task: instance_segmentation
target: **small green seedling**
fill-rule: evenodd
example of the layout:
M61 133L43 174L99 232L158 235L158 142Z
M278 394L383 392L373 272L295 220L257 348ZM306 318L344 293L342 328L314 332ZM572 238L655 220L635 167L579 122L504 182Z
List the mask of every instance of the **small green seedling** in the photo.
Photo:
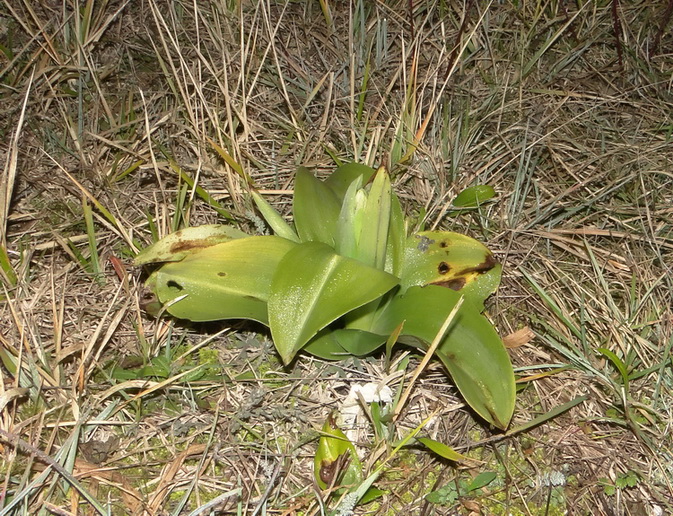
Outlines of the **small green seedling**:
M319 440L317 451L314 458L314 472L317 485L322 489L336 489L342 486L353 488L360 485L363 480L362 465L354 446L336 425L334 416L330 415L324 424L322 430L322 434Z
M481 473L470 482L463 479L453 482L448 483L438 489L427 494L424 498L429 502L436 505L451 507L457 501L459 497L464 497L474 493L491 483L496 479L496 473L488 471Z
M303 167L296 172L293 206L294 224L287 223L258 193L252 193L253 199L276 235L270 236L251 236L228 226L205 226L183 229L156 242L136 256L135 265L162 264L150 274L147 284L164 314L195 321L226 319L251 319L269 326L277 351L286 365L301 351L332 360L369 354L387 343L391 334L400 332L397 342L426 351L451 310L464 298L454 320L434 353L443 362L466 402L488 422L501 429L507 428L514 409L515 385L512 366L504 346L490 322L482 314L485 299L498 288L502 269L486 246L465 235L442 231L422 231L412 235L386 171L352 163L339 166L324 183Z
M630 470L617 476L614 482L605 477L599 478L598 482L603 488L605 494L609 496L614 496L618 490L622 490L636 487L641 481L639 474L634 471Z

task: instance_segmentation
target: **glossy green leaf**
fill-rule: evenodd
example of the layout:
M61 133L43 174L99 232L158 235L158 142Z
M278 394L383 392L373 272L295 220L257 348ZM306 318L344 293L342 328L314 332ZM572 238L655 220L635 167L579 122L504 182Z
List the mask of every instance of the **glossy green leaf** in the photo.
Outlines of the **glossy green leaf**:
M400 276L402 292L412 286L437 285L462 293L466 299L481 308L484 300L496 290L500 282L501 268L489 249L473 238L457 233L442 231L425 231L409 237L406 244L404 262Z
M233 227L224 225L203 225L199 226L184 228L168 235L141 251L135 258L134 265L138 266L152 263L171 262L176 262L181 260L191 253L197 252L207 247L237 239L248 237L249 235Z
M339 254L351 258L358 258L358 253L359 241L362 230L365 211L367 203L367 195L365 191L361 189L361 179L357 178L349 187L344 197L337 223L335 249Z
M358 241L357 253L359 261L382 270L385 266L386 258L387 244L391 214L392 190L389 177L385 169L381 168L377 173L367 197L367 202L363 212L362 228Z
M398 288L394 288L383 296L376 299L350 312L344 316L343 320L345 328L358 330L372 332L376 325L376 322L387 305L398 291Z
M405 218L398 197L393 193L391 199L391 205L389 231L387 241L387 246L385 271L399 277L402 273L407 242L407 231Z
M388 337L360 330L344 329L337 332L337 337L342 347L351 355L361 357L371 354L382 346Z
M426 447L439 456L452 461L460 461L467 460L467 457L455 451L448 446L438 441L432 439L426 438L418 438L418 441L422 443Z
M262 197L256 192L252 190L251 195L257 207L264 218L276 235L298 243L300 239L294 230L272 206Z
M255 191L251 196L277 236L273 237L250 237L228 226L205 226L178 231L142 252L136 260L137 264L168 262L152 274L147 283L157 297L149 300L148 309L160 307L174 316L198 321L247 317L269 325L276 346L284 362L289 363L300 349L328 359L366 355L384 344L388 336L403 330L398 340L426 349L453 306L462 296L467 300L434 353L444 363L467 403L488 422L505 429L514 409L514 377L508 356L494 328L482 314L484 300L498 288L502 269L488 249L476 240L456 233L429 230L407 238L408 227L398 198L394 195L388 174L382 168L376 175L373 168L353 163L341 166L323 183L304 168L297 170L293 209L295 229ZM456 200L457 206L470 207L486 200L494 192L477 187L464 191ZM391 336L387 351L389 356L395 338Z
M302 350L302 351L321 359L326 360L343 360L349 356L348 352L340 345L339 341L335 338L331 329L327 328L317 334Z
M367 266L355 260L338 255L327 245L317 242L301 243L286 254L280 262L272 281L268 308L270 327L275 344L284 362L289 363L297 352L324 327L350 311L381 296L397 284L397 278L384 272Z
M335 193L324 183L316 178L308 169L302 167L297 170L295 180L293 206L294 224L301 241L306 242L317 241L331 246L335 246L335 239L337 222L341 208L341 204Z
M322 435L319 440L317 449L314 459L314 474L316 482L321 489L325 489L330 486L359 486L363 479L362 472L362 466L354 446L337 426L331 414L322 427Z
M515 395L515 382L511 362L500 338L490 323L473 304L464 302L453 323L435 352L447 368L454 382L467 403L487 421L502 429L507 428L514 409ZM396 297L382 314L373 332L378 333L392 333L399 324L404 321L401 341L420 346L425 350L435 337L446 316L462 296L459 292L436 286L412 287L403 295Z
M176 317L196 321L205 321L235 318L251 319L267 324L267 306L272 278L281 259L298 244L276 236L253 236L215 245L187 255L182 261L167 263L153 273L148 281L148 285L154 292L170 314Z
M339 200L343 199L350 185L360 178L362 186L366 185L371 178L376 173L375 169L366 165L357 163L346 163L337 168L326 180L325 183L336 195Z
M356 227L361 228L359 235L356 235L356 248L352 256L362 262L381 270L385 270L388 261L392 269L393 260L389 260L387 255L390 249L394 253L400 250L400 244L403 240L404 229L400 235L400 223L404 224L400 206L398 200L393 196L389 178L385 169L381 168L378 172L363 205L359 206L360 210L360 224ZM388 301L387 296L375 300L352 312L345 318L346 328L369 331L374 321L381 309ZM392 247L388 244L389 236L397 240ZM345 202L348 202L351 190L348 191ZM395 223L395 228L391 230L391 222Z
M478 185L464 189L454 200L452 204L457 207L470 208L477 207L492 198L496 195L495 190L490 185Z
M302 350L320 358L327 360L342 360L349 356L356 356L360 357L368 355L372 353L383 345L386 341L386 336L375 334L361 330L349 329L337 329L319 332Z

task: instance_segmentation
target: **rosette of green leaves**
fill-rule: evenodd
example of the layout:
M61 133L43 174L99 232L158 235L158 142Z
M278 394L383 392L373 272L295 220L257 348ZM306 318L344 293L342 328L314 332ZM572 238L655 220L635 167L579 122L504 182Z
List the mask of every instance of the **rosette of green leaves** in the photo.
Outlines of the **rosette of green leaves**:
M300 350L328 359L366 355L384 344L389 335L404 323L399 341L426 350L448 314L462 296L466 299L436 351L467 403L488 422L506 429L513 412L515 396L514 377L510 360L495 329L482 314L485 299L498 288L502 268L484 245L465 235L441 231L427 231L411 234L387 172L351 162L338 168L323 182L303 167L296 171L292 225L255 192L251 196L275 234L271 236L250 236L229 226L204 226L185 229L168 236L142 251L136 258L136 265L162 263L146 281L164 311L178 318L199 321L236 318L251 319L269 325L276 348L285 363L289 364Z

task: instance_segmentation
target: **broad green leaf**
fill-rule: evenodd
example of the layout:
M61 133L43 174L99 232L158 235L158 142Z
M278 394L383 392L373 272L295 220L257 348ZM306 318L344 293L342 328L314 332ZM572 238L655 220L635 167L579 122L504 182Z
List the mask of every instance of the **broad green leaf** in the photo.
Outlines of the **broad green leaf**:
M294 223L298 234L302 242L318 241L331 246L335 246L335 240L337 221L341 208L340 202L336 195L326 184L319 180L306 168L300 167L297 171L295 179L293 207Z
M362 228L356 242L356 249L352 256L364 263L387 272L400 268L402 255L406 241L404 226L404 219L398 199L393 195L389 178L385 169L381 168L378 172L367 197L365 206L360 208L360 224ZM389 300L391 296L384 296L369 303L353 311L345 317L346 328L369 331L382 308ZM345 203L348 201L348 192Z
M402 292L412 286L438 285L461 293L479 308L483 308L483 301L496 290L500 282L501 268L489 249L473 238L457 233L442 231L425 231L409 237L406 244L404 262L400 276Z
M361 234L367 201L367 195L365 191L361 189L361 178L357 178L349 187L344 197L337 223L335 249L339 254L351 258L357 258L360 234Z
M343 199L350 185L356 180L361 179L361 184L366 185L371 178L376 173L375 169L366 165L352 162L344 164L339 167L326 179L325 183L336 195L339 200Z
M141 251L135 258L134 265L138 266L152 263L171 262L176 262L181 260L191 253L197 252L207 247L237 239L248 237L249 235L233 227L224 225L204 225L182 229L168 235Z
M367 197L367 203L362 216L362 228L358 242L357 254L359 260L366 264L383 270L385 266L388 234L391 215L392 190L389 177L385 169L381 168L377 173Z
M515 382L511 362L500 338L490 323L472 303L464 303L435 353L447 368L454 382L468 404L487 421L504 430L509 423L514 409L515 395ZM395 298L381 315L373 332L378 333L392 333L399 324L404 321L401 341L420 346L425 350L435 337L446 316L462 296L459 292L436 286L410 287L405 294Z
M317 334L302 350L302 351L324 360L343 360L349 356L348 352L342 347L337 339L333 335L334 331L328 328L326 328Z
M301 243L286 254L280 262L272 281L268 308L270 327L275 344L284 362L289 363L298 351L323 328L346 313L381 296L397 284L397 278L384 272L367 266L355 260L338 255L327 245L317 242Z
M457 207L470 208L477 207L496 195L495 190L490 185L477 185L465 189L454 199L452 204Z
M336 425L334 416L330 415L325 422L322 429L322 435L319 440L317 449L314 459L314 474L316 482L321 489L325 489L330 486L359 486L363 480L362 473L362 466L354 446Z
M385 271L399 277L401 275L407 243L407 234L405 218L398 198L393 192L391 200L391 206L389 230L387 242L387 246Z
M391 302L398 290L397 288L391 290L384 295L350 312L343 317L344 326L348 329L358 330L370 332L376 327L376 322L385 308L387 304Z
M386 341L386 336L376 334L361 330L347 329L343 329L337 332L337 337L341 345L350 355L360 357L368 355L380 348Z
M342 360L349 356L356 356L361 357L370 354L383 345L386 341L386 336L379 335L361 330L347 329L327 329L317 334L302 350L320 358L327 360Z
M267 324L267 306L272 278L281 259L297 244L277 236L253 236L215 245L187 255L181 262L167 263L153 273L148 282L148 286L153 289L159 300L170 314L176 317L196 321L205 321L235 318L251 319Z
M467 460L467 457L455 451L448 446L438 441L432 439L426 438L418 438L418 441L422 443L426 447L439 456L452 461L460 461Z
M277 236L299 243L299 238L295 231L269 203L261 196L257 192L253 191L251 193L253 199L261 214Z

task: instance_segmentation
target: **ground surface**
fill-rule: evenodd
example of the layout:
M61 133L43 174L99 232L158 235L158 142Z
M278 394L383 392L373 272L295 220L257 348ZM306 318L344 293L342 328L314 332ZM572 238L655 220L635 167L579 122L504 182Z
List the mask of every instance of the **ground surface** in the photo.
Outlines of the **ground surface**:
M399 439L439 408L424 432L474 459L460 464L446 462L417 447L397 453L376 485L385 492L376 502L355 508L356 514L673 514L673 457L671 401L673 198L673 44L670 2L567 1L473 2L297 2L29 1L0 3L0 156L0 226L2 245L0 436L2 443L0 514L96 514L87 496L115 514L318 514L336 506L336 499L315 493L312 466L318 429L355 383L386 382L394 391L413 371L417 358L398 354L392 370L381 356L333 364L306 357L284 370L263 327L240 324L188 325L148 318L140 306L143 272L130 266L134 253L158 237L188 224L224 222L230 214L244 230L256 231L254 214L239 165L281 212L288 213L294 169L303 164L322 174L334 169L336 159L388 165L407 212L427 226L464 232L487 243L504 265L503 286L488 304L488 314L507 341L520 386L512 430L542 415L543 423L508 436L490 429L465 408L439 363L427 367L394 430ZM476 184L492 185L499 195L480 209L456 214L450 203L461 190ZM359 444L370 454L386 449L366 429ZM470 482L484 472L494 478L482 488L470 490ZM232 160L222 161L210 141L226 149Z

